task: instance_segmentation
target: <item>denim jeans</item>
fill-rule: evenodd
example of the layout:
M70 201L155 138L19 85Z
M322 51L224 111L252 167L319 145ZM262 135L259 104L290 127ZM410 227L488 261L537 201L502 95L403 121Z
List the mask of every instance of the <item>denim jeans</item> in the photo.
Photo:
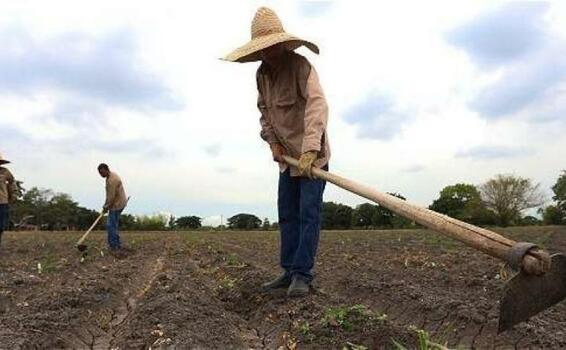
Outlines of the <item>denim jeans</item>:
M4 230L8 228L9 220L9 205L7 204L0 204L0 243L1 241L2 235Z
M291 177L289 168L280 174L278 192L278 206L279 224L281 237L280 264L288 276L300 278L310 283L313 278L312 271L319 242L322 200L326 181L318 179L311 179L304 177ZM323 169L328 170L327 165Z
M109 210L108 214L107 223L107 236L108 244L111 249L116 249L120 248L121 244L118 230L119 226L120 215L121 215L123 209L118 210Z

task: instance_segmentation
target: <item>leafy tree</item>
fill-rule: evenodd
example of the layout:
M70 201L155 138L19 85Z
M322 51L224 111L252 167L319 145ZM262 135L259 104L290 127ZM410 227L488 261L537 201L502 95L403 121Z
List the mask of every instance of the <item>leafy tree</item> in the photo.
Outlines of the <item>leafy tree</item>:
M201 221L203 220L199 217L197 216L184 216L176 219L175 222L174 226L177 228L184 229L197 229L201 227L202 225Z
M66 229L79 230L87 229L94 221L99 214L95 211L80 206L67 194L59 193L55 193L51 190L41 189L34 187L27 191L24 190L20 182L18 186L21 190L16 201L11 208L12 215L11 216L14 224L23 223L30 225L36 225L39 229L60 230Z
M440 193L439 198L434 201L428 208L435 211L466 222L478 225L493 224L493 216L487 209L481 198L481 194L474 185L460 183L454 185L446 186Z
M542 215L542 220L544 224L549 225L562 225L566 224L566 216L565 212L558 207L559 206L551 205L543 209L538 210Z
M470 205L481 201L481 197L479 192L474 185L460 183L445 187L440 193L440 197L434 201L429 207L431 210L448 215L448 216L462 220L470 219L472 216L471 214Z
M357 206L354 210L352 214L352 226L355 227L367 228L371 227L373 218L377 210L377 206L370 203L364 203Z
M42 224L44 215L45 215L49 200L53 194L53 191L41 189L34 187L24 193L11 207L11 219L16 223L20 222L23 218L29 218L26 223L40 226Z
M521 219L520 224L522 226L530 226L539 225L541 222L541 220L533 216L529 215L527 215Z
M129 231L138 229L138 228L135 215L129 214L122 214L120 218L120 229L123 230Z
M557 206L563 211L566 212L566 170L563 170L562 174L559 177L555 185L551 188L554 194L553 199L557 202Z
M168 215L162 214L156 214L154 215L142 215L136 216L136 224L135 226L137 230L148 231L163 231L167 230L167 226L169 219Z
M562 174L558 177L556 184L552 186L552 190L555 195L551 198L557 202L555 206L548 207L548 212L546 218L548 220L553 224L566 224L566 170L563 170Z
M391 226L396 229L402 229L411 228L415 226L415 224L410 220L404 217L399 215L392 212L391 213ZM405 197L399 193L387 193L402 200L406 200L406 197Z
M49 199L44 218L44 224L47 224L47 228L51 230L76 229L76 217L75 215L78 210L78 203L74 202L68 194L59 193L54 195Z
M352 224L353 208L346 205L332 202L323 202L321 210L321 224L323 229L350 229Z
M322 229L333 229L334 227L334 218L337 206L337 204L333 202L324 202L322 203L321 212L321 225Z
M271 226L270 223L269 219L268 218L264 218L262 225L262 229L267 231L268 230L269 230Z
M251 230L258 229L263 222L256 216L252 214L241 213L233 216L228 219L228 226L230 229Z
M393 228L393 221L394 213L388 209L380 205L375 207L375 211L372 217L372 226L375 228Z
M407 229L414 228L415 224L410 220L404 217L398 215L394 215L392 221L392 227L395 229Z
M376 228L410 228L415 225L408 219L396 214L390 210L380 205L376 205L374 213L372 217L372 226ZM404 196L398 193L387 193L390 195L398 198L403 200L407 200Z
M341 204L338 204L337 211L336 209L334 221L335 228L340 229L349 229L351 228L352 220L353 209L349 206Z
M552 198L557 203L554 205L550 205L543 209L539 209L538 213L542 215L542 220L544 224L551 225L562 225L566 224L566 170L563 170L561 175L558 177L557 181L551 188L554 194Z
M178 228L176 224L177 220L177 218L172 214L171 214L168 221L168 227L170 230L174 230Z
M523 210L539 206L544 202L544 198L540 190L540 184L533 184L532 180L512 175L502 175L500 174L489 180L480 186L481 197L488 209L492 210L496 214L497 224L505 227L515 223L519 223L521 218L521 214Z

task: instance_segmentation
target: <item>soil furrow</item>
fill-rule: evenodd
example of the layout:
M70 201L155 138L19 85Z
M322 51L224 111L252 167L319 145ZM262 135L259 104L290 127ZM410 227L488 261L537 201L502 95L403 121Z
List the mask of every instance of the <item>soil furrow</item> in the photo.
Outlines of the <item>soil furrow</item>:
M124 240L133 250L124 257L117 257L91 249L83 262L73 248L78 233L8 233L3 243L0 265L0 348L15 349L45 348L60 349L156 348L201 349L351 349L362 346L371 349L392 348L391 338L409 348L417 348L417 331L425 329L430 335L431 341L451 347L561 349L566 348L566 304L562 303L502 334L496 334L499 298L502 285L499 262L428 231L427 230L326 232L322 234L313 293L302 299L288 299L285 293L263 293L258 286L278 274L278 235L270 232L194 232L124 233ZM566 246L566 227L530 227L505 229L504 233L515 240L539 242L556 250ZM89 246L104 246L105 235L94 231ZM37 270L38 262L44 267L41 273Z

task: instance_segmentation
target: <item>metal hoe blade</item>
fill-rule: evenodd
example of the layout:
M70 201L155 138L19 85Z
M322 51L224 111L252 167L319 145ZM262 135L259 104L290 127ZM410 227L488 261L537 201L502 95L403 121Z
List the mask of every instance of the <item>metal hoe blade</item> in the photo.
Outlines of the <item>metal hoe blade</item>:
M505 284L502 300L500 304L499 326L498 330L500 333L509 329L515 325L526 320L566 298L566 255L562 254L556 254L551 257L551 270L540 276L529 275L521 271Z

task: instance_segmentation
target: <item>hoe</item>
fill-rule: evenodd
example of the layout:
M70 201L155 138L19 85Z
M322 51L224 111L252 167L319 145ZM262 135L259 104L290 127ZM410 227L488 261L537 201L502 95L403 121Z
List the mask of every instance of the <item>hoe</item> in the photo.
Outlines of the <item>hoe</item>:
M517 272L504 286L500 307L498 331L503 332L539 313L566 298L566 254L555 254L551 256L545 251L539 248L535 244L526 242L516 242L492 231L469 224L431 210L417 206L395 197L375 190L366 186L314 167L311 172L315 177L328 181L346 190L373 201L397 214L409 219L428 228L460 241L473 248L481 251L491 256L502 260ZM292 157L284 156L284 160L290 165L297 167L299 162Z
M89 228L83 235L76 244L76 246L79 251L84 253L87 249L87 245L83 243L89 234L94 228L102 218L104 216L104 212L101 212L100 214Z
M76 245L77 249L84 254L85 254L86 251L88 247L87 245L83 243L92 230L93 230L104 215L104 211L103 213L102 211L89 228L77 242ZM126 205L127 205L130 199L130 197L128 197L126 201Z

